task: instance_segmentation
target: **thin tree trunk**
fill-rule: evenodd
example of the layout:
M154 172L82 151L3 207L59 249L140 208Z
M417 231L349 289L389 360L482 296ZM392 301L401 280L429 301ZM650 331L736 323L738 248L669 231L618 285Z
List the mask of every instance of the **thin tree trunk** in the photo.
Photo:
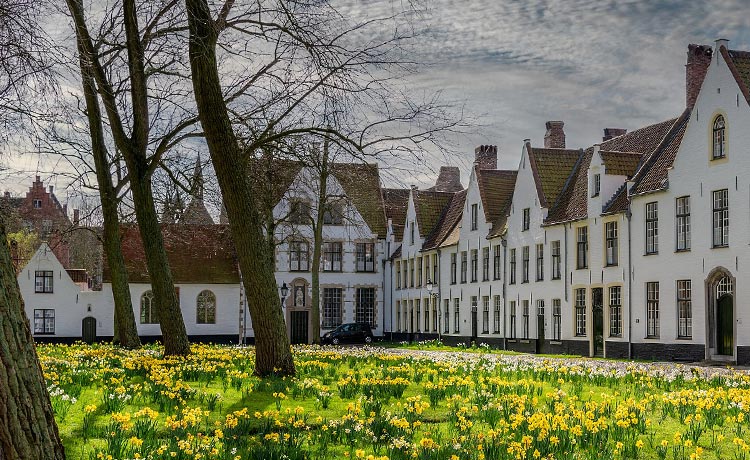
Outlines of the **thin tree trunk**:
M264 236L263 222L252 193L246 164L243 160L239 146L230 121L221 88L216 58L217 31L206 0L186 0L190 33L189 51L193 85L199 116L228 215L230 226L242 273L255 335L256 351L256 375L278 374L294 375L295 369L274 275L275 256Z
M65 455L63 446L60 440L41 367L39 363L30 329L19 290L9 250L4 223L0 220L0 363L0 446L0 460L65 460Z
M314 225L313 256L311 271L312 293L312 298L311 315L313 344L320 344L320 265L322 252L324 219L327 202L328 162L327 159L327 146L323 151L322 165L321 170L317 172L319 176L316 186L319 187L317 209Z
M98 101L95 82L91 72L90 64L86 62L79 39L80 67L85 98L94 160L103 216L103 245L111 275L114 304L114 343L126 348L136 349L141 346L134 315L127 274L120 239L119 228L120 224L117 206L117 194L110 175L107 149L105 144L102 123L102 116Z

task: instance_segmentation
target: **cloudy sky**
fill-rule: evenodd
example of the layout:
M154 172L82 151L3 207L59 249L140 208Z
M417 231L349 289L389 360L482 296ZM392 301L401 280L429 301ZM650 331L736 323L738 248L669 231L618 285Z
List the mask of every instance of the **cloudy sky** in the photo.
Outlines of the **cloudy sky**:
M488 0L426 0L427 12L420 20L422 35L413 56L425 66L409 83L414 91L443 91L446 98L463 105L482 122L472 134L457 139L457 155L449 161L462 167L465 184L476 144L498 144L500 151L500 168L516 168L524 138L530 138L533 144L541 144L546 120L564 120L568 147L586 147L600 140L605 127L633 129L679 115L684 105L684 64L688 43L712 44L716 38L728 38L733 49L750 49L750 17L747 0L694 1L690 0L540 0L518 1ZM393 0L337 0L341 12L358 17L378 16L393 7ZM30 158L12 165L32 176L37 168L46 176L55 165ZM398 176L399 183L425 185L434 181L434 174ZM21 192L26 183L3 180L7 188Z

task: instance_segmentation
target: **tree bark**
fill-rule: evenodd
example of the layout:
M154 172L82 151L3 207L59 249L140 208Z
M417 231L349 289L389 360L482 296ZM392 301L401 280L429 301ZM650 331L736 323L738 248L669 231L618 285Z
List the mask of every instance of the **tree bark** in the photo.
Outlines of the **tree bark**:
M323 232L325 211L328 204L327 186L328 182L328 149L326 145L322 154L321 163L321 168L317 172L319 176L316 186L318 187L318 199L314 227L313 254L311 270L312 295L311 318L313 343L320 344L320 266L323 241Z
M275 265L275 256L264 236L263 222L255 200L252 195L248 172L229 118L221 87L216 57L217 30L211 16L206 0L186 0L190 33L189 51L193 85L199 116L207 143L226 209L243 279L254 330L256 347L256 362L255 373L262 376L272 374L295 375L295 368L274 275Z
M117 204L117 193L111 179L107 149L104 139L101 111L99 105L95 83L91 70L90 63L86 62L85 55L79 41L80 67L86 105L92 148L99 191L102 206L103 224L103 245L111 275L113 300L114 300L114 343L126 348L135 349L141 346L134 315L127 274L120 239L119 229L120 225Z
M65 455L63 446L60 440L45 382L20 294L9 250L4 223L0 220L0 360L2 364L0 368L0 460L65 460Z

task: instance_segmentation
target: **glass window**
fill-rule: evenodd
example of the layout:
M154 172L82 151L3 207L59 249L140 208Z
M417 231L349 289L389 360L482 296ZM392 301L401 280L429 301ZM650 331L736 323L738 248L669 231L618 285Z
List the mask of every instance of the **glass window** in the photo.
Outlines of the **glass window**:
M660 333L659 314L659 282L646 282L647 300L647 337L652 338L658 338Z
M42 200L40 199L34 199L33 202L33 208L37 209L41 209L42 205Z
M588 268L588 236L587 227L577 227L577 269L584 269Z
M290 208L288 219L291 224L306 224L310 223L311 207L309 201L298 198L294 198L289 200Z
M158 310L155 305L154 301L154 297L152 291L148 290L141 295L140 304L140 324L154 324L158 323L158 318L157 316Z
M375 288L357 288L356 293L356 299L355 318L356 322L368 324L374 329L376 328L375 305ZM417 312L419 307L417 303Z
M322 326L325 328L333 328L339 326L342 322L342 288L323 288L323 311ZM398 321L398 329L401 329L400 314L400 301L397 304L398 311L397 315Z
M425 298L423 302L424 308L424 332L429 332L430 330L430 300L429 298Z
M53 271L47 270L40 271L35 271L35 293L53 293Z
M216 296L211 290L204 290L199 293L196 300L197 318L197 324L216 324Z
M323 223L326 225L342 225L344 220L344 203L337 201L335 202L329 203L325 206L323 218Z
M484 296L482 300L483 300L483 311L482 315L483 321L482 320L483 328L483 333L488 335L489 331L490 309L490 296Z
M614 266L618 265L619 252L618 251L618 226L617 222L607 222L605 225L606 265L609 266Z
M514 248L510 250L510 277L509 284L515 284L516 282L516 249Z
M522 282L526 284L529 280L529 266L530 262L529 257L530 257L529 250L529 246L524 246L522 249Z
M499 295L495 295L494 298L493 323L494 323L493 332L496 333L501 333L501 319L502 301L502 297Z
M375 243L356 243L356 272L375 272Z
M448 334L450 330L449 326L450 306L450 300L445 298L444 303L444 319L443 332Z
M462 251L461 254L461 283L466 283L467 281L467 271L468 259L468 255L466 251Z
M522 300L523 316L523 338L528 340L529 336L529 300Z
M522 227L523 231L529 230L530 226L530 208L524 208L523 211L523 220Z
M419 332L421 331L421 299L415 299L414 303L415 305L415 319L416 331Z
M600 193L601 182L600 179L600 174L594 174L592 180L592 197L597 197Z
M417 257L416 260L417 271L416 282L416 287L421 287L423 278L423 258L421 257Z
M586 336L586 288L580 288L575 290L575 328L576 336Z
M718 159L726 157L725 148L725 120L722 115L718 115L714 120L713 127L713 136L712 155L712 159Z
M459 298L455 298L454 301L454 332L459 334L460 330L460 302Z
M401 330L401 301L397 301L396 304L396 326L395 330L398 332L402 331ZM325 315L324 317L324 326L322 327L326 327L325 324ZM325 296L325 291L324 294ZM325 301L324 304L325 306Z
M55 309L34 309L34 334L55 334Z
M691 224L690 197L687 196L676 198L676 247L677 251L687 251L691 249Z
M309 243L306 241L292 241L289 243L290 263L290 271L309 271Z
M610 337L622 337L622 314L621 291L621 286L613 286L609 288L609 305L610 313L609 317L610 329Z
M512 339L516 339L516 301L510 301L509 304L510 323L509 326L509 336L508 338Z
M475 232L478 228L478 205L476 204L472 204L471 207L471 230Z
M722 190L713 191L713 247L725 247L729 245L729 227L728 192L727 188Z
M537 321L541 321L544 322L545 312L545 302L543 299L539 299L536 301L537 317ZM537 339L542 340L546 337L541 337L537 336Z
M502 249L501 245L495 245L493 249L493 280L500 280L502 272L501 257Z
M536 244L536 281L544 281L544 244Z
M451 257L451 284L456 284L457 280L457 254L452 252Z
M489 247L485 247L484 249L483 247L483 266L482 264L483 272L483 278L482 276L483 281L489 281L489 277L490 255L490 249Z
M322 271L334 272L338 272L342 271L342 261L343 251L341 242L323 242L323 248Z
M439 312L438 310L439 306L437 298L432 298L431 302L432 306L432 315L433 329L432 327L433 332L438 332L438 328Z
M474 249L475 250L471 250L471 281L473 282L477 282L478 278L478 250Z
M396 283L396 289L400 289L401 287L401 263L400 261L396 261L395 271Z
M552 299L553 311L553 339L557 341L561 340L561 299Z
M658 253L658 202L652 202L646 204L646 248L646 254L654 254Z
M683 338L692 338L692 307L691 300L692 296L691 289L691 280L677 280L677 287L678 319L678 337Z
M556 280L561 278L561 258L560 241L558 240L556 241L552 241L551 245L552 273L552 279Z

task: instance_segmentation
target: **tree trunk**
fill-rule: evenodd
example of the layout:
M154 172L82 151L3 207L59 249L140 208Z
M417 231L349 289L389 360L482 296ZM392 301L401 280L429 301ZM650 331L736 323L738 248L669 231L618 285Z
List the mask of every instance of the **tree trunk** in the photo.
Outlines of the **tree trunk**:
M0 220L0 360L2 364L0 368L0 460L39 460L43 459L64 460L65 455L55 422L41 367L38 360L28 320L25 313L14 270L6 237L4 223Z
M186 0L190 33L189 51L193 85L199 116L227 212L235 247L237 252L255 335L256 351L256 364L255 373L262 376L272 374L295 375L295 369L274 275L275 256L264 236L263 222L252 193L246 164L242 158L240 149L230 121L221 88L216 58L216 44L217 32L206 0Z
M314 226L313 255L311 271L312 297L311 316L313 343L320 344L320 282L319 278L320 272L320 266L323 241L323 233L325 210L328 205L327 200L327 183L328 175L327 146L323 151L322 166L318 172L318 200Z
M113 342L123 347L132 349L139 348L141 344L138 333L133 310L124 258L122 252L119 230L120 225L117 204L117 193L114 187L110 173L108 155L103 133L102 116L97 96L96 87L89 63L85 59L85 54L79 41L80 67L85 99L97 179L102 208L103 222L103 244L112 280L112 291L114 303L114 335Z

